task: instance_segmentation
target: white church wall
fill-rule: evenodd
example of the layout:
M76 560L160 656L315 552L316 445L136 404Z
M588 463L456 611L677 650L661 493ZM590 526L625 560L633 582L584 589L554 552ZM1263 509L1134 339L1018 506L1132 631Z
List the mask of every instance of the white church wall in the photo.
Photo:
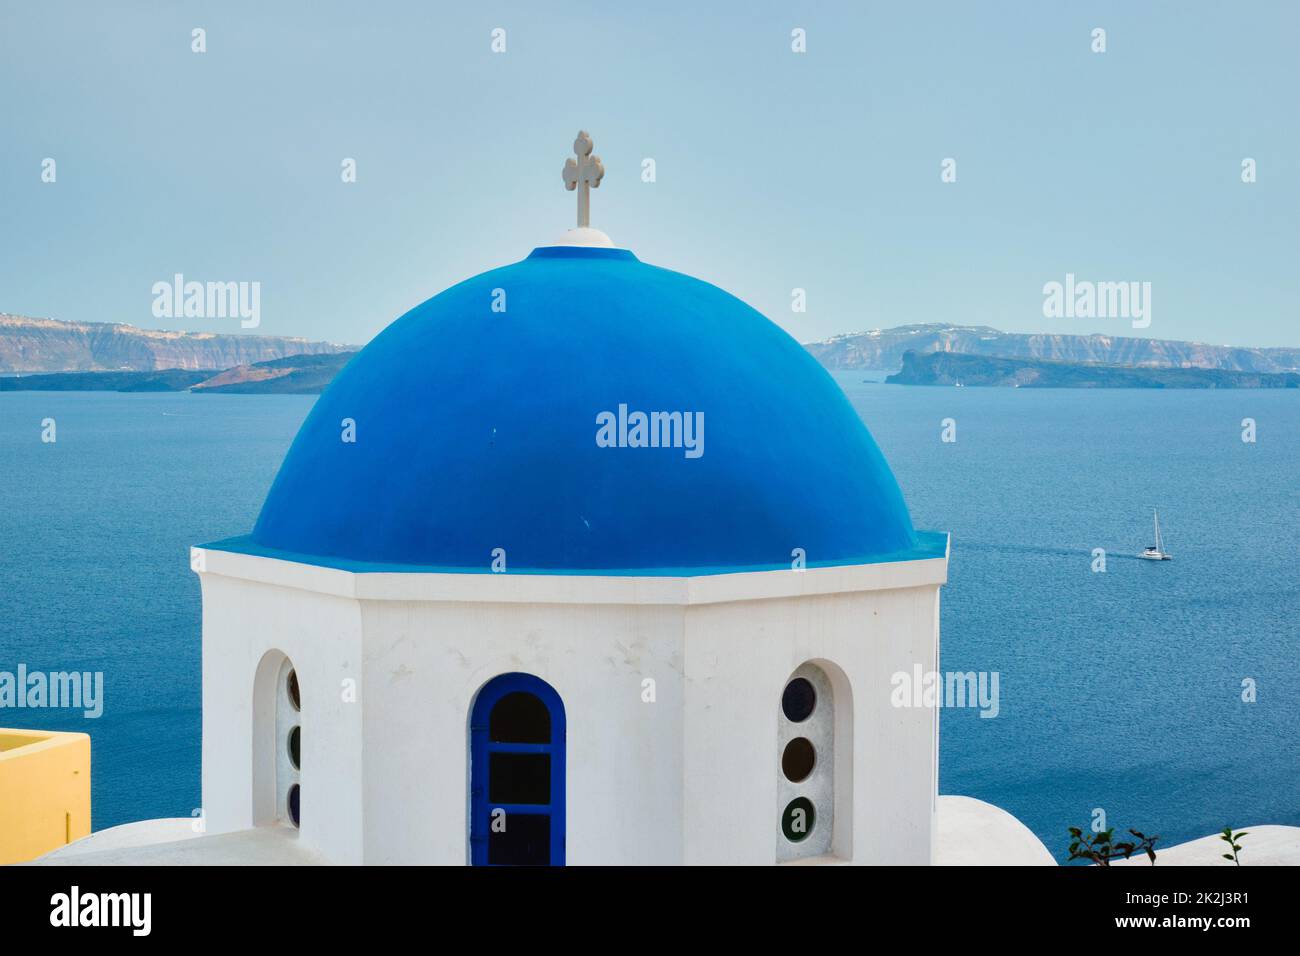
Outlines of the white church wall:
M283 652L298 670L302 699L302 841L334 862L462 864L468 861L469 715L476 694L491 678L516 671L550 683L564 702L567 721L567 863L774 863L777 858L780 759L777 720L784 683L805 662L820 666L832 683L836 714L833 857L858 863L925 863L930 861L933 828L937 713L931 709L895 709L889 701L894 673L937 669L938 587L946 577L946 560L687 578L355 573L210 550L201 574L204 603L204 697L203 786L209 833L244 829L260 822L253 795L253 678L267 651Z
M469 713L479 688L501 673L524 672L546 680L562 697L567 723L566 854L569 865L624 863L669 864L682 863L682 608L673 606L591 605L391 601L363 601L365 644L365 858L368 863L462 864L468 861ZM653 702L645 702L647 679L653 680Z
M338 863L361 863L362 708L345 699L345 681L360 679L361 649L360 613L357 601L201 572L203 595L203 691L202 786L205 824L208 833L231 832L266 822L265 795L270 787L280 799L264 768L255 773L255 729L274 735L273 747L284 747L273 712L258 714L254 703L256 676L265 659L279 673L279 658L266 659L267 652L277 651L291 660L298 676L301 704L301 825L297 836L306 845Z
M858 864L929 864L932 855L935 710L891 706L891 676L900 670L911 674L914 663L932 671L937 665L936 585L901 589L693 606L687 609L685 653L687 679L684 772L686 863L769 865L777 860L780 758L776 743L781 695L788 679L802 663L826 661L843 672L849 695L836 688L836 703L851 695L852 735L836 734L836 778L851 783L852 809L846 820L848 790L836 788L834 856Z

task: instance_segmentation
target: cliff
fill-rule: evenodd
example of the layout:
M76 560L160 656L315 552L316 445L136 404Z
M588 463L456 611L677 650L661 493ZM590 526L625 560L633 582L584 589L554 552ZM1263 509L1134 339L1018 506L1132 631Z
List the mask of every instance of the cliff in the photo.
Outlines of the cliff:
M825 366L832 369L903 370L888 381L904 384L1018 385L1036 387L1291 387L1288 380L1269 376L1300 371L1300 348L1243 348L1164 340L1115 337L1006 333L987 327L916 325L840 336L804 346ZM354 347L276 336L158 331L104 323L73 323L0 314L0 390L192 390L207 393L319 393L354 354ZM5 378L4 372L52 371L69 372ZM961 358L988 359L986 364L960 364ZM1203 370L1226 373L1218 376L1196 375ZM1146 375L1159 371L1190 374Z
M356 352L342 352L328 354L295 356L227 369L214 374L209 370L168 369L155 371L99 371L0 376L0 391L106 391L129 392L190 390L196 393L319 394Z
M26 375L0 376L0 391L115 391L120 392L179 391L201 382L210 376L211 372L179 369L169 369L153 372L118 371L114 372L68 372Z
M344 352L326 355L301 355L229 369L194 386L191 390L196 393L287 394L319 394L356 352Z
M1003 332L987 327L969 327L933 324L908 326L842 335L804 346L825 366L832 369L896 370L902 366L904 352L946 352L1012 358L1162 368L1204 368L1267 373L1300 371L1300 348L1243 348L1159 339L1093 335L1024 334Z
M1300 373L1262 373L1203 368L1137 368L1125 366L987 357L943 352L923 354L910 351L904 354L901 371L886 378L886 383L909 385L1030 387L1037 388L1300 388Z
M328 354L350 350L349 346L290 337L255 334L227 334L150 330L121 324L68 322L0 313L0 372L115 371L153 371L163 369L220 370L301 354Z

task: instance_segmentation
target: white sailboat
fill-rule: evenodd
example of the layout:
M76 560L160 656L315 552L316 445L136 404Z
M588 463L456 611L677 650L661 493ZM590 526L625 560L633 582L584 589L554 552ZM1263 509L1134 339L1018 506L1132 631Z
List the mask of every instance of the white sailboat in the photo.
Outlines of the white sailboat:
M1155 544L1146 548L1138 557L1150 560L1172 560L1172 555L1164 551L1164 547L1161 535L1158 517L1158 512L1153 508L1153 515L1155 539Z

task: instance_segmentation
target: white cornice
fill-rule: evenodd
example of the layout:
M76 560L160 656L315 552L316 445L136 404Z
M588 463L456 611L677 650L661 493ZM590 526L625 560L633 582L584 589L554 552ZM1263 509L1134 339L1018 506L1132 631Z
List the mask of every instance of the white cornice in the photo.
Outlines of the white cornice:
M193 548L191 566L200 576L225 577L359 600L382 601L563 604L700 605L814 595L899 589L945 584L947 579L947 555L937 558L819 568L714 574L687 577L461 573L355 572L236 552Z

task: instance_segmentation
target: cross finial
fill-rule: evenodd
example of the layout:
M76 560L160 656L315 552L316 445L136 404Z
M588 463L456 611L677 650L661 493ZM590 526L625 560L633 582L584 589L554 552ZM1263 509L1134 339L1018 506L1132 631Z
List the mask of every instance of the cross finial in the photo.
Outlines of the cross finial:
M580 131L574 143L574 149L577 159L571 157L566 160L562 175L566 190L577 190L578 196L577 227L590 227L590 188L598 188L605 172L600 158L592 153L594 145L590 135L585 131Z

